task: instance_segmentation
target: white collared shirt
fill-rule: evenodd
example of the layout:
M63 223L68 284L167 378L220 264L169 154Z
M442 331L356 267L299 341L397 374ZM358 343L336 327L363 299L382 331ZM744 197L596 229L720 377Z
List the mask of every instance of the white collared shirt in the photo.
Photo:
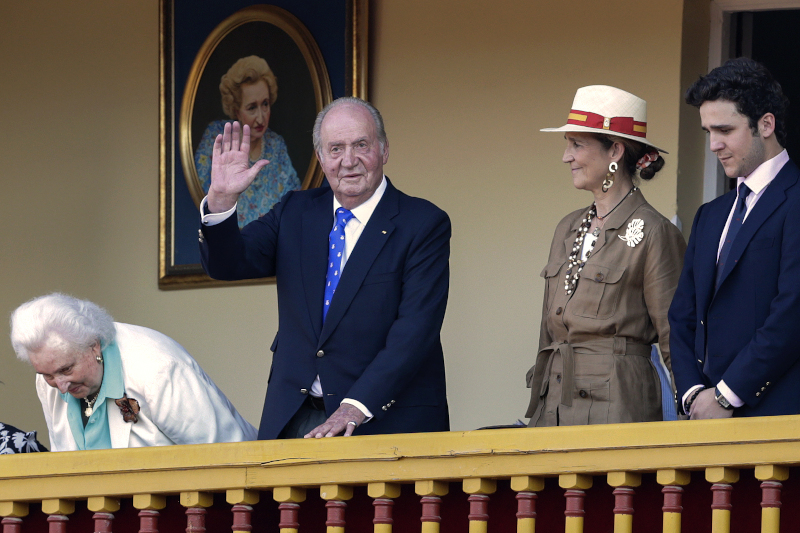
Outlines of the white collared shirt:
M785 149L776 156L764 162L755 169L748 177L737 177L737 191L740 184L744 182L751 191L745 200L746 210L744 219L745 221L769 185L789 160L788 152ZM716 386L721 394L730 402L733 407L741 407L745 402L725 384L723 379ZM736 200L732 206L718 245L717 259L718 261L731 222L738 198L738 191ZM689 389L682 398L683 406L692 393L703 385L696 385Z

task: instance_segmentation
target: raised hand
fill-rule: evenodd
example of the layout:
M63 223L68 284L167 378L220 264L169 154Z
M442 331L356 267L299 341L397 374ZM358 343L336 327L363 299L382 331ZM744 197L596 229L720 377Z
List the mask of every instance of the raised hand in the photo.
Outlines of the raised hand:
M223 134L217 136L214 143L212 155L211 182L209 189L207 203L208 211L214 213L223 212L232 208L236 203L240 194L251 184L259 172L270 161L262 159L250 166L249 162L250 136L249 126L245 125L242 132L239 122L225 123Z

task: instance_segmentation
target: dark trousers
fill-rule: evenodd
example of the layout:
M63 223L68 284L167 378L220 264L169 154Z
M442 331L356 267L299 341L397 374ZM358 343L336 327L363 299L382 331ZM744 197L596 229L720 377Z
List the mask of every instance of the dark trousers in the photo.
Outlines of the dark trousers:
M306 400L287 424L277 438L281 439L302 438L311 430L325 422L327 418L322 398L317 398L309 395Z

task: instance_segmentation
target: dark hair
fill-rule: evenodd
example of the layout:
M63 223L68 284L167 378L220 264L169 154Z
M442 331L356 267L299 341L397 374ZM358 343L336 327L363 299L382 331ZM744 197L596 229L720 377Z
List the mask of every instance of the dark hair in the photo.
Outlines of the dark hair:
M637 171L636 164L643 156L651 152L658 152L656 148L644 144L624 137L595 133L594 136L603 146L607 151L611 148L615 142L620 142L625 148L623 157L620 164L629 176L634 177ZM647 167L639 171L640 177L645 180L649 180L653 178L655 174L663 168L665 161L659 154L657 159Z
M726 100L735 104L737 112L748 117L749 125L754 135L758 135L758 120L767 113L772 113L775 117L775 134L779 145L785 146L787 134L786 129L786 116L789 100L784 94L780 85L773 77L766 67L751 59L741 57L729 60L723 65L712 70L708 75L700 77L686 92L685 99L687 103L699 108L706 101Z

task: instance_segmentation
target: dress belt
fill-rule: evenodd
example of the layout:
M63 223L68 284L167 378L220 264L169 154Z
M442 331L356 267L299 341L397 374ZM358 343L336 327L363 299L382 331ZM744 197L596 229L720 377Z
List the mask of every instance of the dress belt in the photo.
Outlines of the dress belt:
M633 355L645 357L649 359L652 349L650 345L633 342L623 337L612 337L571 344L554 342L538 352L533 377L531 381L531 398L526 417L533 416L537 408L541 396L545 393L549 380L545 379L545 375L549 375L552 364L553 354L557 352L561 354L563 363L561 387L561 405L571 406L574 387L574 354L601 355Z

